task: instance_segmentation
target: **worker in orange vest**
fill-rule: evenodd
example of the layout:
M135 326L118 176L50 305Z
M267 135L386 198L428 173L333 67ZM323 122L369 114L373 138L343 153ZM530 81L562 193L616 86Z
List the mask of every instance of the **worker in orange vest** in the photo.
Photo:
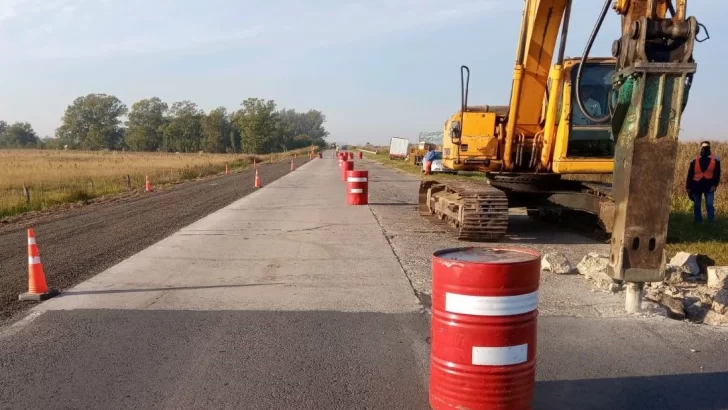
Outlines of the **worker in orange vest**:
M689 198L694 202L694 219L695 223L702 223L702 198L705 197L708 221L710 223L714 222L715 215L714 200L714 193L720 181L721 168L720 167L720 161L715 155L711 154L710 141L702 142L699 156L695 159L691 161L688 171L686 186Z

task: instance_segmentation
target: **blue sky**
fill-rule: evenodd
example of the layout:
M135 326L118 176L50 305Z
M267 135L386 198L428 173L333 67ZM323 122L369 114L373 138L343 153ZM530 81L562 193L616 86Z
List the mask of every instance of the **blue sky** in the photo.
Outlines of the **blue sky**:
M459 66L466 63L471 69L471 104L507 104L522 4L519 0L369 0L365 1L325 0L0 0L0 91L0 120L30 122L41 136L53 134L67 105L75 98L92 92L114 94L129 106L139 99L157 96L170 103L188 98L206 111L221 105L235 110L246 97L275 99L281 108L321 109L327 115L331 141L387 143L392 135L416 139L419 131L439 130L447 117L459 107ZM724 96L728 88L724 66L728 61L727 29L720 27L728 16L728 2L719 0L689 1L689 13L708 26L712 39L696 46L698 69L683 125L682 139L726 139ZM567 56L580 56L601 5L601 0L575 0ZM611 44L619 32L619 17L610 10L591 56L609 56Z

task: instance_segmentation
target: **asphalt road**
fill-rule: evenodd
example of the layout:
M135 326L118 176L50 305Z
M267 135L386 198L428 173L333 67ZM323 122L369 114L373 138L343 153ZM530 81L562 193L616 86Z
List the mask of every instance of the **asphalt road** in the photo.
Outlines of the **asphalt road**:
M49 286L62 290L77 284L134 254L185 226L229 204L253 191L254 171L250 169L226 176L220 176L182 183L167 189L110 203L103 203L52 214L33 225ZM27 291L27 228L30 222L0 225L0 322L32 305L18 301L18 295ZM260 176L263 186L290 172L290 162L285 161L278 163L260 165ZM299 166L309 161L305 156L295 160Z
M0 408L147 409L427 409L428 320L368 206L346 206L345 191L335 159L317 159L255 192L187 226L64 293L33 308L23 320L0 330Z

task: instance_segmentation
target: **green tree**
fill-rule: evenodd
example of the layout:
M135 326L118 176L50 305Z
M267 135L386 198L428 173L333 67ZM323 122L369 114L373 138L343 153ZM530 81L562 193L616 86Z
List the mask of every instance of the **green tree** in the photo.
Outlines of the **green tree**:
M4 121L0 121L0 148L37 148L40 144L40 140L30 124L26 122L17 122L9 126Z
M303 134L294 137L293 146L292 148L297 149L301 148L310 147L312 144L312 139L309 135Z
M276 105L275 101L255 98L248 98L241 104L242 108L234 115L235 125L241 135L241 150L246 153L258 154L272 152L278 144L276 143L277 125L277 116L275 111Z
M43 149L63 149L64 147L63 141L62 141L58 138L47 136L45 136L41 141L41 145Z
M305 113L301 114L302 120L302 125L303 129L299 131L309 136L310 136L312 140L323 139L328 136L328 133L323 126L326 121L325 115L320 111L311 109Z
M127 113L127 107L115 96L103 94L88 94L88 95L76 98L72 104L68 106L62 118L62 124L56 131L57 137L73 147L79 147L87 149L95 149L106 148L113 149L121 146L123 136L120 117Z
M230 133L230 124L225 107L219 107L202 117L201 123L202 141L202 146L205 151L210 152L225 152L227 148L231 146Z
M167 123L163 128L164 147L168 150L174 150L184 152L194 152L200 150L202 133L201 130L201 120L204 114L194 102L186 101L176 102L171 106Z
M163 126L165 123L165 115L169 106L157 97L138 101L133 104L127 121L126 122L125 142L132 150L139 151L155 151L161 148L163 140Z
M324 115L319 110L310 110L304 113L299 113L292 109L284 109L276 112L278 119L277 138L277 142L283 150L288 149L301 148L303 142L299 136L308 136L308 147L312 144L319 146L325 147L326 143L324 140L328 133L323 126L326 120Z

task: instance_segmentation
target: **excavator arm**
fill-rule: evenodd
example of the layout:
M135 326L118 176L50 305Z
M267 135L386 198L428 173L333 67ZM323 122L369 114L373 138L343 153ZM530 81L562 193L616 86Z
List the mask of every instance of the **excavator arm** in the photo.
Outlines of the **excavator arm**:
M686 17L687 0L677 0L674 5L671 0L618 0L613 7L622 17L622 36L614 42L612 52L618 63L613 81L616 99L611 120L613 132L617 142L613 180L613 197L616 203L608 272L612 277L628 282L627 310L633 311L639 309L639 297L644 282L661 281L664 276L666 239L681 119L697 65L693 58L693 49L701 26L694 17ZM610 1L605 2L605 10Z
M613 99L609 112L601 118L593 118L585 108L579 90L575 93L579 107L588 120L598 124L610 122L616 143L612 193L615 205L608 273L614 278L628 283L627 310L638 310L643 282L662 281L666 260L665 249L680 125L697 65L693 58L693 49L702 26L705 31L704 39L708 39L707 30L693 17L687 17L687 0L605 0L598 19L585 48L576 78L577 91L581 86L581 74L595 38L611 5L621 17L621 37L613 42L612 52L617 61L613 83ZM517 53L504 153L505 169L511 169L512 140L521 132L533 131L540 119L540 100L534 96L544 95L549 65L553 56L559 27L563 22L560 51L555 66L560 67L569 20L572 0L525 0L523 17Z

